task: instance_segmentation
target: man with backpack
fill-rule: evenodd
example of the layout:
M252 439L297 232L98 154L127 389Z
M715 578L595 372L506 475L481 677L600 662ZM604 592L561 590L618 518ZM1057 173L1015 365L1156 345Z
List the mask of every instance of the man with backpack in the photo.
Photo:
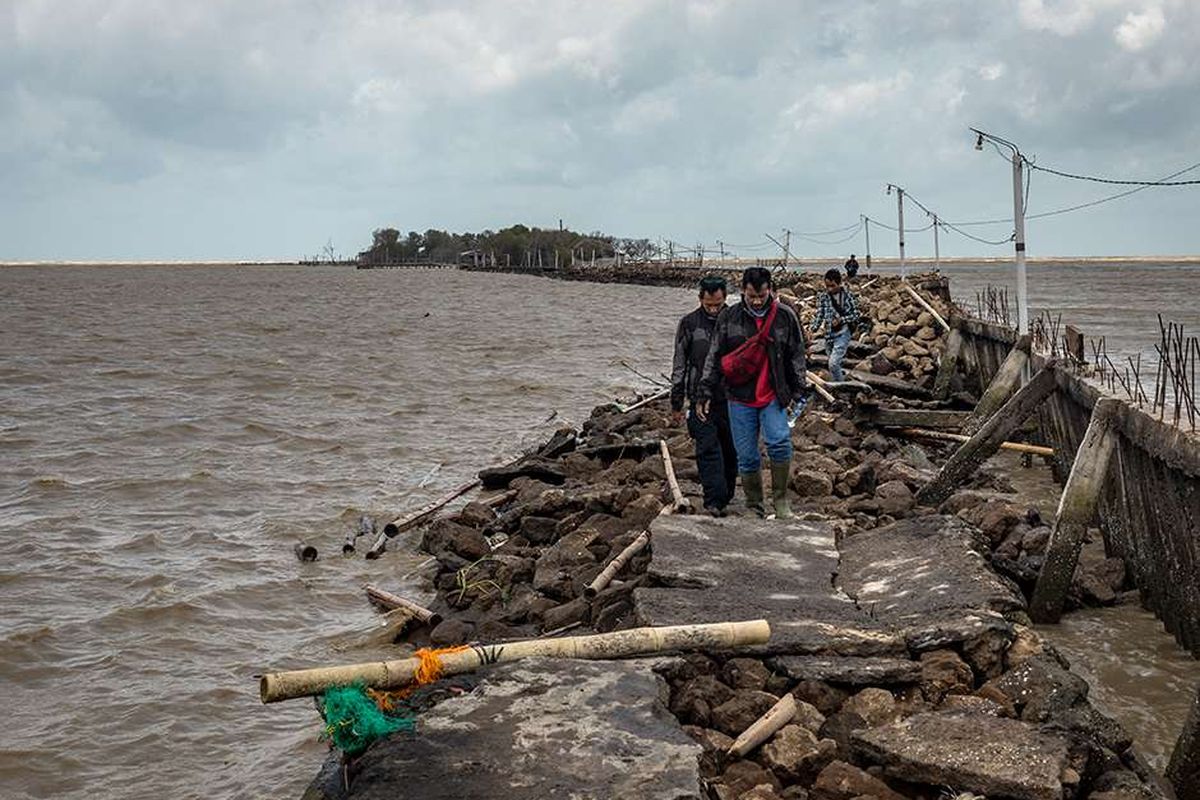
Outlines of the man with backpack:
M849 258L844 265L845 272L848 279L853 279L856 275L860 266L854 254L851 254Z
M733 496L737 471L737 464L724 395L720 387L707 419L701 420L696 413L700 379L719 316L726 309L727 281L721 276L708 276L701 280L699 286L699 307L681 319L677 328L671 379L670 403L677 424L683 420L685 400L692 406L686 418L688 431L695 444L696 462L703 490L704 509L714 516L724 516L724 509Z
M840 382L844 380L842 365L855 328L860 320L860 316L854 296L843 286L840 272L836 268L826 271L824 278L826 292L820 296L818 311L811 327L812 331L819 332L822 326L827 326L826 339L826 349L829 361L829 372L833 381Z
M742 302L728 309L719 317L701 376L696 414L701 421L711 419L720 388L724 389L739 473L748 508L760 516L766 516L759 449L760 434L765 444L771 464L773 506L776 519L791 518L788 490L792 452L786 407L806 394L806 346L796 313L773 297L771 273L763 267L750 267L742 275Z

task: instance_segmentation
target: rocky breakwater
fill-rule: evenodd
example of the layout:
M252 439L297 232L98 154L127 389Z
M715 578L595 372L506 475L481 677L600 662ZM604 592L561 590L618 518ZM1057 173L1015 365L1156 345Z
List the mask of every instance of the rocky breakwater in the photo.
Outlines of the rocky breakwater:
M427 526L419 540L432 559L426 575L441 622L432 628L408 628L400 644L444 646L657 625L766 617L773 630L768 644L748 650L681 654L617 663L521 662L426 686L417 732L383 738L350 763L332 759L311 797L462 796L500 792L515 798L559 796L851 800L943 797L947 791L1018 800L1129 800L1162 796L1125 731L1087 702L1088 687L1030 625L1023 569L1031 569L1046 537L1036 513L1014 501L1006 476L986 467L937 508L917 506L915 493L933 477L947 444L918 444L894 434L887 412L961 413L971 405L970 389L956 374L945 400L933 399L937 359L944 337L921 335L924 309L886 283L863 303L875 324L858 349L880 382L853 387L829 406L816 400L792 433L797 455L791 481L796 519L785 521L659 513L675 503L659 442L667 442L680 493L699 509L701 492L691 443L661 400L627 412L614 405L599 407L579 430L563 429L534 452L479 475L488 494ZM747 750L731 750L733 741L789 694L795 708L765 741ZM593 594L588 584L647 529L650 544L628 559L612 583ZM915 340L931 355L882 352ZM793 303L811 298L792 290Z

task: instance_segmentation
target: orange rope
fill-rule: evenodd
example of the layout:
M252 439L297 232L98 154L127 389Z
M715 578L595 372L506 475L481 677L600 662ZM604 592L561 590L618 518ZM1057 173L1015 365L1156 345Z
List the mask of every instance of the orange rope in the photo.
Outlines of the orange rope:
M396 691L380 691L367 688L366 693L382 711L389 712L394 710L396 702L408 697L420 687L440 680L443 670L441 656L464 651L470 649L468 645L461 645L441 649L421 648L414 655L420 662L414 671L412 683Z

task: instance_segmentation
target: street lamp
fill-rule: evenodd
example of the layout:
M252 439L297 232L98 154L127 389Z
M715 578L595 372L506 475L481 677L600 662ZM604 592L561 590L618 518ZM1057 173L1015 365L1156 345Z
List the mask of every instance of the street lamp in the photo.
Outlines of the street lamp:
M1003 147L1010 153L1012 168L1014 214L1013 212L1018 314L1018 333L1023 335L1029 333L1029 317L1027 283L1025 231L1025 214L1023 192L1024 181L1023 172L1025 158L1016 144L1005 139L974 128L969 129L977 135L975 150L982 150L985 140L998 148Z

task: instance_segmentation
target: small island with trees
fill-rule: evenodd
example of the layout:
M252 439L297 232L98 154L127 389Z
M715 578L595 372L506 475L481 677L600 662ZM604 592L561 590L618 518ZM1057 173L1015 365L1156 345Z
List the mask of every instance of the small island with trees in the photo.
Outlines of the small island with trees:
M619 238L597 232L581 233L564 228L546 229L517 224L497 231L455 233L433 229L420 233L412 230L403 239L400 230L391 227L376 229L373 233L371 246L359 253L353 263L361 267L413 266L475 266L549 268L570 264L622 257L639 260L649 257L656 249L649 240Z

